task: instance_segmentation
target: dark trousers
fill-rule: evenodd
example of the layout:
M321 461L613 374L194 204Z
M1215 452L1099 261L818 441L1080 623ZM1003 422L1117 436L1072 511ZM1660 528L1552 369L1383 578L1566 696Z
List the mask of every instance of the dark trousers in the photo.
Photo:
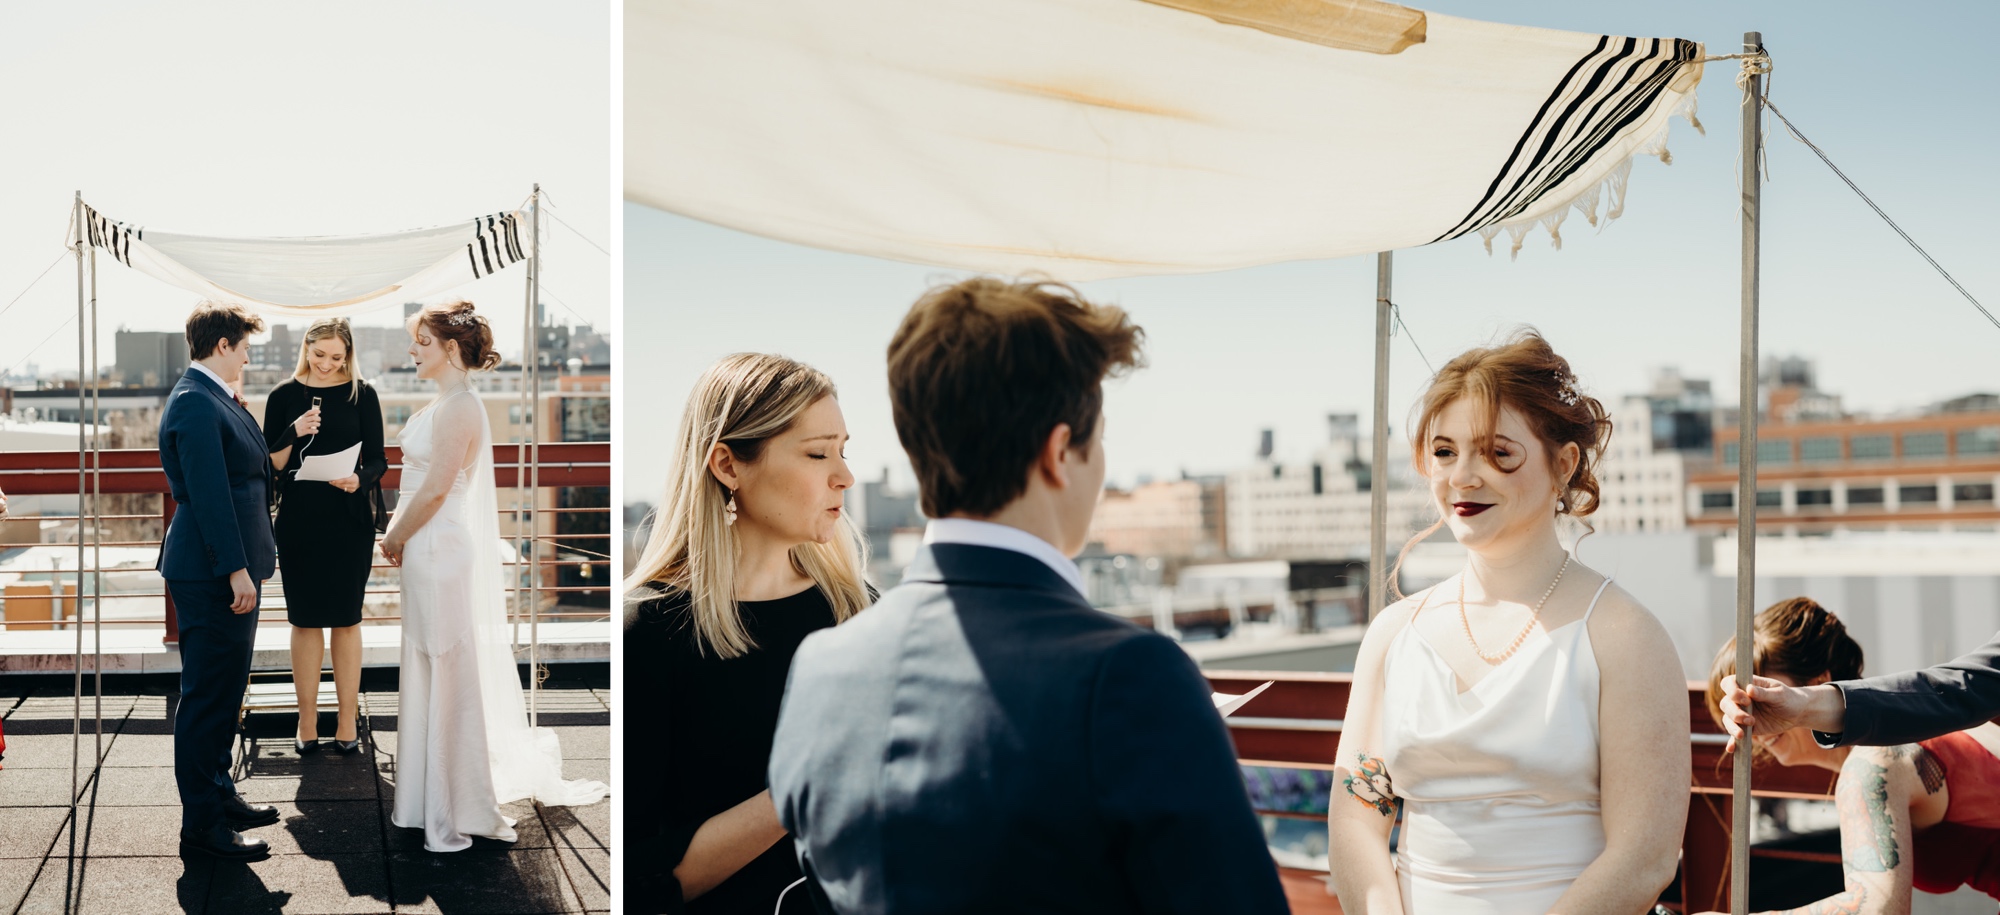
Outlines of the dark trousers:
M221 803L237 794L231 774L233 744L251 665L259 612L231 613L232 590L227 578L200 580L168 580L167 587L174 599L180 624L181 696L174 723L175 776L183 810L182 831L201 832L224 822Z

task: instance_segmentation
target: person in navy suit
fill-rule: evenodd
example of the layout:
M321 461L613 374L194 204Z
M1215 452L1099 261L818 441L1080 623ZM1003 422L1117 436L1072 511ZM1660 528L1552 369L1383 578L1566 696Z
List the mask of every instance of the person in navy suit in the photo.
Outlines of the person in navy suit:
M1199 669L1173 640L1093 608L1072 558L1083 547L1106 472L1102 380L1141 363L1141 332L1119 308L1091 304L1060 284L976 278L928 292L906 316L888 348L893 421L919 481L922 510L933 521L901 584L847 623L808 635L794 656L770 757L769 787L781 824L794 835L806 892L821 910L853 915L973 913L1282 913L1288 910L1272 857L1251 807L1230 740Z
M249 358L249 336L264 329L263 321L238 306L204 301L190 315L185 326L192 364L170 393L159 424L159 453L177 510L166 532L157 566L176 605L180 626L181 694L174 722L175 777L183 809L181 835L182 849L230 859L256 859L268 854L267 842L242 835L240 829L277 822L276 808L248 804L236 790L230 774L234 736L251 666L261 586L275 572L276 552L270 516L273 472L263 433L236 391Z

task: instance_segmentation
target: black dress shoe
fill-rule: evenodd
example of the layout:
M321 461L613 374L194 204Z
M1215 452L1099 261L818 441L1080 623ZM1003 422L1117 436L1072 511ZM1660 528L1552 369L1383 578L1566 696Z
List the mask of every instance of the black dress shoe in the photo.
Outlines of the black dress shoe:
M321 743L316 739L309 742L302 739L295 738L295 752L301 755L311 752L317 752L321 747Z
M269 856L269 845L265 841L245 836L225 826L215 826L203 832L195 833L185 831L181 832L181 847L183 851L192 851L227 860L249 861L260 860Z
M276 823L279 819L279 812L274 806L264 805L251 805L238 794L232 796L222 804L224 816L229 825L239 829Z
M345 755L352 754L358 751L360 742L358 738L354 740L343 741L336 739L333 742L334 746L338 753Z

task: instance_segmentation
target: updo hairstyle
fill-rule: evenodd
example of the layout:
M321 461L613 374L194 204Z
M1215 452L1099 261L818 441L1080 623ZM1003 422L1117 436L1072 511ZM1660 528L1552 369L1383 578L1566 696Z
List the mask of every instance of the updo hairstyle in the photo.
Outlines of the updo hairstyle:
M410 318L409 327L413 332L420 323L429 335L441 341L455 344L461 365L469 371L489 371L501 365L501 357L496 350L492 330L487 320L475 313L475 306L469 301L457 300L449 302L427 305Z
M1853 680L1862 677L1864 656L1862 647L1849 635L1842 620L1813 600L1802 596L1780 601L1758 613L1753 625L1752 667L1757 676L1783 676L1802 686L1824 674L1831 680ZM1710 715L1721 725L1722 678L1735 675L1736 644L1733 638L1717 653L1708 680L1706 699Z
M1600 505L1600 484L1594 473L1611 435L1612 423L1601 401L1582 393L1566 359L1556 354L1544 338L1532 328L1523 328L1498 346L1470 349L1448 362L1433 378L1417 407L1418 415L1411 434L1413 466L1420 476L1430 476L1428 443L1445 408L1468 397L1475 408L1474 440L1461 445L1463 452L1481 451L1497 471L1510 474L1521 467L1503 468L1492 460L1494 431L1503 407L1515 410L1540 440L1553 474L1557 454L1565 443L1578 446L1579 461L1562 485L1557 513L1582 518L1594 513ZM1389 580L1398 595L1402 594L1395 577L1411 546L1426 539L1445 523L1442 516L1429 527L1409 540L1399 554Z

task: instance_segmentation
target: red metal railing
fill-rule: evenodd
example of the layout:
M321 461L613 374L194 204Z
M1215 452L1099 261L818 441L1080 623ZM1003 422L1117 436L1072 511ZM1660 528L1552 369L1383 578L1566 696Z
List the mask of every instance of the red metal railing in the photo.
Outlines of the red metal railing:
M1244 765L1331 771L1352 675L1286 672L1210 671L1204 672L1215 692L1242 694L1269 680L1275 684L1236 712L1228 721L1239 759ZM1729 911L1731 763L1724 753L1725 736L1707 714L1703 683L1688 683L1693 783L1680 872L1661 902L1682 912ZM1823 768L1766 765L1755 770L1753 797L1831 800L1836 774ZM1322 872L1280 868L1293 913L1339 913L1338 901L1326 891ZM1772 852L1770 856L1838 863L1838 855L1795 851ZM1285 811L1264 811L1282 816L1298 816Z
M125 449L85 454L83 472L76 451L0 452L0 491L12 496L97 494L102 496L158 495L161 508L156 512L90 514L86 516L9 514L7 520L76 522L75 538L86 537L85 524L158 521L163 533L176 511L156 449ZM558 533L545 530L539 520L581 515L610 515L610 507L537 507L534 558L504 563L512 567L535 566L544 581L532 590L561 601L564 594L610 594L609 556L581 547L576 541L616 542L608 524L605 533ZM538 491L570 487L609 487L611 474L609 443L541 443L536 449L540 457L527 475ZM72 605L77 578L131 570L84 564L81 577L73 566L49 574L58 580L52 594L28 599L54 602L55 620L0 621L0 627L45 629L66 622L64 609ZM177 618L171 597L162 590L105 592L105 599L160 598L164 613L157 617L102 619L102 625L163 625L168 643L178 640ZM523 471L521 447L513 443L492 446L497 486L504 492L516 487ZM604 569L604 585L547 584L548 571L589 564ZM108 539L87 541L85 555L94 547L158 549L159 539ZM608 610L544 610L537 615L544 620L607 618ZM380 485L391 492L400 484L401 448L387 448L390 467ZM56 543L0 538L0 549L39 546L76 550L75 539ZM363 623L399 623L400 615L366 616ZM398 593L396 588L371 588L367 594ZM524 513L516 509L502 509L502 518ZM509 589L516 592L531 590L523 583ZM85 588L85 602L98 598ZM267 593L266 613L284 608L270 606ZM78 612L66 618L73 623L82 615ZM523 538L517 535L507 539L518 544ZM373 568L389 568L379 560Z

